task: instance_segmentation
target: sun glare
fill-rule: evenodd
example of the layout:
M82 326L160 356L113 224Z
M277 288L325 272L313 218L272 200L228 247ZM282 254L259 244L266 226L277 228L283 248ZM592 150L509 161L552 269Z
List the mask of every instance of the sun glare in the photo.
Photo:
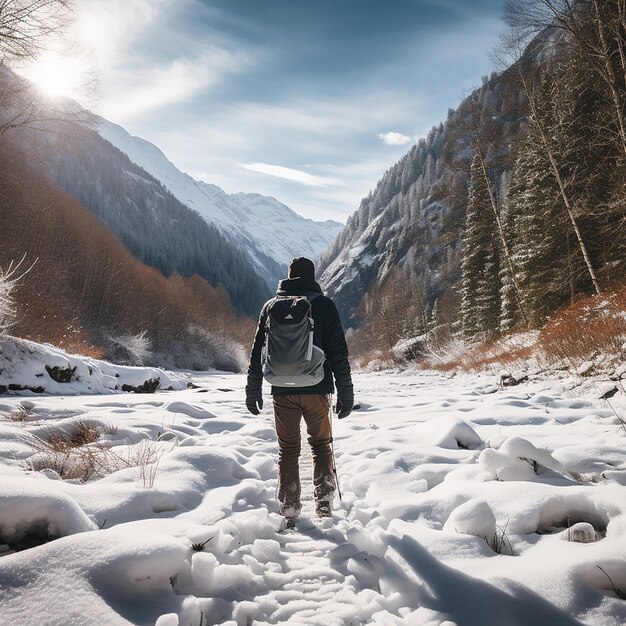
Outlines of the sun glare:
M78 98L87 78L84 66L79 60L53 52L45 52L28 67L24 69L23 75L35 84L38 89L49 98L58 98L63 97Z

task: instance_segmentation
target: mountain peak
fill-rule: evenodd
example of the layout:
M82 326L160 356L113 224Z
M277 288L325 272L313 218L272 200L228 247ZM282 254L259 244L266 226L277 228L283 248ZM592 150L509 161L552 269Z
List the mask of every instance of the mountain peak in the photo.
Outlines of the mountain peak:
M130 160L140 166L158 180L180 201L197 212L208 222L213 224L245 250L261 274L272 285L280 277L290 259L296 256L304 256L317 259L330 244L342 228L342 224L329 220L319 222L305 218L277 199L259 194L241 192L229 194L216 185L208 182L196 180L176 167L157 146L142 138L133 136L122 127L99 117L97 127L99 134L128 156Z

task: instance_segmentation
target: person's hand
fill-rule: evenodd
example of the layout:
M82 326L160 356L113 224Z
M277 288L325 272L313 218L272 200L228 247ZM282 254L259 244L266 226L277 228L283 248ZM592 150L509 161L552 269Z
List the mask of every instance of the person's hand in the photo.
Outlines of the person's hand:
M354 402L352 390L344 392L340 391L339 390L335 410L338 416L338 419L342 419L350 415L352 411L353 406Z
M249 412L254 415L259 415L263 407L263 403L262 392L260 388L252 389L247 386L246 389L246 406Z

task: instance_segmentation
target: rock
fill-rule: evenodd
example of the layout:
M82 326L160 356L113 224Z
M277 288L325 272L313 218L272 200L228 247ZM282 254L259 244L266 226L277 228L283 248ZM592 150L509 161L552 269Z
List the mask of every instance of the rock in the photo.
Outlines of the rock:
M40 394L44 392L44 388L40 386L36 387L32 387L15 384L8 384L8 391L30 391L34 393Z
M518 385L529 380L528 376L522 372L515 372L512 374L503 370L500 374L500 384L504 387L509 387Z
M572 542L581 543L591 543L597 540L596 532L594 528L590 523L584 522L574 523L570 528L564 530L561 534L561 539Z
M74 374L77 368L75 365L72 369L71 367L63 368L56 366L51 367L46 364L45 368L49 375L55 382L60 383L68 383L71 381Z
M599 399L606 400L611 398L618 393L619 390L617 386L611 383L599 385L600 393Z
M138 386L127 385L127 384L122 385L122 391L126 392L143 393L154 393L159 389L160 385L160 379L149 379L142 384Z

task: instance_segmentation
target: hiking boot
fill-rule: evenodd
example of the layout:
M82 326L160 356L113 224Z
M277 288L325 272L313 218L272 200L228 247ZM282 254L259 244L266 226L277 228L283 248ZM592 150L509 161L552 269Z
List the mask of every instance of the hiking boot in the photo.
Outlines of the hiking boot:
M301 507L298 503L297 505L281 505L281 513L287 521L288 523L291 522L295 523L295 521L298 517L301 511Z
M330 501L325 500L321 500L316 502L316 513L318 517L323 518L332 517L332 506Z

